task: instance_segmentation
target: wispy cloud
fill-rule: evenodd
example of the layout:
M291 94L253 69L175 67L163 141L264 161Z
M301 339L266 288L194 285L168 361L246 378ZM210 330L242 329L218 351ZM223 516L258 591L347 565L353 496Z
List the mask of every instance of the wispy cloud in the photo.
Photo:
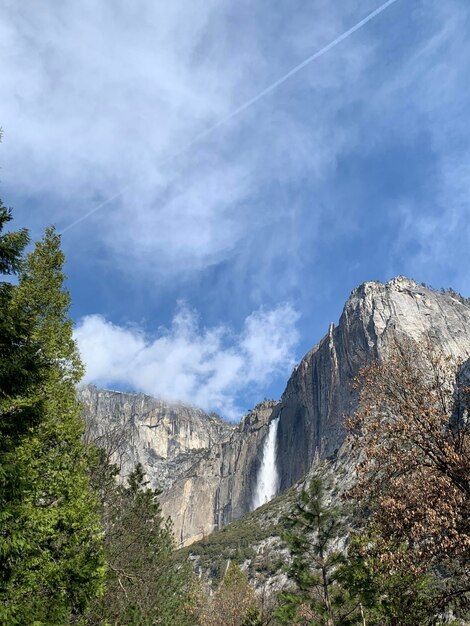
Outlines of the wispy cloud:
M115 265L125 270L131 253L134 270L169 277L197 271L231 257L240 241L259 229L260 233L249 254L256 254L264 227L281 218L270 205L259 205L259 196L272 185L273 178L285 184L306 176L320 179L344 147L349 131L339 128L332 134L331 123L343 102L331 94L334 86L359 76L366 65L367 45L351 39L341 51L330 59L328 74L318 69L298 77L289 85L303 97L303 83L309 85L309 106L315 109L316 124L293 113L291 97L282 92L244 114L243 122L224 127L207 141L175 160L167 160L191 139L237 108L298 62L330 42L376 6L368 2L356 12L323 11L322 2L290 20L291 32L283 33L279 25L241 3L239 18L244 20L244 29L232 29L233 7L228 0L191 2L176 0L164 9L149 0L134 8L122 3L110 5L89 0L78 5L67 0L59 8L48 2L36 7L7 2L1 10L2 32L3 123L6 133L4 173L6 183L27 193L42 194L49 200L47 220L65 226L130 183L126 191L76 232L66 234L74 244L85 236L107 250ZM41 224L46 216L42 211L35 220ZM283 45L272 47L278 37Z
M72 291L80 313L105 313L103 330L113 322L129 337L122 320L158 318L169 326L174 301L183 296L198 307L202 322L223 320L240 335L244 319L259 306L270 307L288 300L301 310L302 349L308 349L340 311L343 297L357 282L405 273L439 286L449 284L470 290L468 196L470 152L468 75L470 6L467 0L399 0L362 29L188 151L171 160L176 151L349 28L382 3L378 0L343 2L316 0L293 8L291 0L251 2L247 0L175 0L165 4L144 0L137 4L94 0L32 3L7 0L0 4L0 71L2 78L1 120L5 132L1 158L2 198L17 209L23 223L37 231L52 220L61 228L128 185L123 194L64 236ZM136 331L130 337L146 346L153 340ZM136 293L135 302L122 293Z
M452 0L445 3L433 3L432 11L422 11L421 17L430 35L417 45L400 71L381 92L375 104L389 118L388 112L394 108L403 111L400 129L409 144L419 144L424 138L428 146L427 158L433 163L432 177L423 182L417 181L412 196L406 198L396 207L401 223L390 260L392 273L396 272L397 265L406 266L407 273L421 277L436 286L457 285L467 294L470 289L469 261L470 216L470 158L468 117L470 109L470 94L463 86L462 79L468 73L470 9L469 5L459 0ZM402 99L406 93L406 109Z
M75 329L75 336L87 369L85 381L104 386L119 385L129 389L141 391L169 400L180 400L206 409L219 411L225 417L234 419L240 415L239 395L241 390L255 399L262 385L281 375L285 377L294 365L294 350L298 340L296 326L299 314L288 304L268 311L258 310L246 318L242 331L238 335L225 325L208 328L201 327L196 312L181 304L168 329L159 329L156 337L149 337L136 326L118 326L97 315L85 316Z

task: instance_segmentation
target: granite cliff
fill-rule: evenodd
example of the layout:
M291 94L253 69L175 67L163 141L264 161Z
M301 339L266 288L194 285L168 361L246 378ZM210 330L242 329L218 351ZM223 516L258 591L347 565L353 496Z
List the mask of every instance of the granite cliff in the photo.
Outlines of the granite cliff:
M133 471L137 463L143 464L152 489L168 490L174 482L195 464L202 455L222 442L230 439L234 428L219 417L196 408L177 403L168 403L143 394L122 393L117 391L101 390L92 385L79 388L78 395L84 409L84 414L87 426L86 438L94 441L107 452L112 462L118 465L123 478Z
M276 411L281 415L278 432L278 467L281 491L291 486L308 471L315 457L326 458L334 454L344 441L343 418L355 409L356 397L351 384L362 366L369 361L382 358L395 340L405 336L417 340L429 339L435 347L463 362L470 356L470 303L452 291L436 291L407 278L399 276L386 283L368 282L354 290L347 301L337 327L331 324L327 334L302 360L292 375Z
M213 531L221 528L234 519L238 519L253 509L253 502L257 479L262 458L261 452L268 429L268 425L275 403L266 402L257 406L246 416L232 433L230 438L211 448L160 498L164 513L171 516L173 520L176 539L180 545L185 545L206 536Z
M123 474L128 473L137 460L143 464L153 484L163 489L162 504L165 513L173 518L178 544L187 544L241 517L253 508L254 496L263 456L263 447L271 424L277 417L276 463L279 480L277 487L279 493L291 487L307 473L316 459L330 457L336 453L344 441L343 418L355 408L356 397L351 384L361 367L370 360L382 357L395 339L405 336L417 339L426 338L446 353L464 361L470 357L470 303L451 291L438 292L404 277L398 277L387 283L367 282L353 291L345 306L337 327L331 324L327 335L306 355L295 369L279 402L261 403L234 428L215 417L182 405L170 405L144 396L101 391L88 387L81 391L90 432L105 439L116 431L120 442L114 455L120 459ZM468 375L469 365L462 371Z

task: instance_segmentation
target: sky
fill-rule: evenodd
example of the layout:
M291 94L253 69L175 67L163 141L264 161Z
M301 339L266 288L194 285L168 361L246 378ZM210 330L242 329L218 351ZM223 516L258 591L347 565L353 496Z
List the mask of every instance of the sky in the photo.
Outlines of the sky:
M4 130L0 153L0 197L14 212L16 226L26 226L36 240L51 222L61 231L77 341L87 368L85 381L107 388L137 391L194 404L234 420L265 397L279 398L295 363L337 322L351 289L368 280L386 281L401 273L438 288L449 287L470 296L470 75L470 3L466 0L397 0L368 22L260 98L268 87L382 6L381 0L236 0L113 1L93 0L51 2L4 0L0 5L0 124Z

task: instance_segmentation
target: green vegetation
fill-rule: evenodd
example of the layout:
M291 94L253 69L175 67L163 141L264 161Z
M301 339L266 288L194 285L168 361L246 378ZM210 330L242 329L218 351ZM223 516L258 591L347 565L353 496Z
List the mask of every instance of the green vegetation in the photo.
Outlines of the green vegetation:
M208 537L180 551L185 557L189 554L197 556L199 565L202 569L210 572L210 578L217 582L221 580L227 564L230 560L242 565L247 560L256 559L255 545L274 534L279 534L280 528L273 527L263 528L254 521L246 520L242 522L234 522L221 530L212 534Z
M104 624L122 624L128 626L191 626L192 622L188 610L189 597L192 579L189 563L178 561L174 558L174 543L171 523L163 519L156 493L147 487L143 468L139 464L129 478L127 485L120 485L115 481L117 469L108 465L101 453L94 474L94 482L101 494L101 516L105 538L105 551L108 568L105 594L94 602L86 621L89 626Z
M438 616L440 588L443 584L433 574L419 575L412 571L404 572L392 568L380 558L382 539L370 532L352 535L348 551L348 557L342 570L343 582L360 602L368 624L380 626L431 626L442 623ZM405 545L394 545L394 552L401 554L406 558L407 549Z
M23 401L20 405L15 399L27 394L40 379L41 366L39 348L32 341L33 321L24 316L18 316L12 306L12 301L15 291L14 285L6 281L5 277L17 274L21 266L24 249L30 240L25 229L0 235L0 272L4 278L0 285L0 407L2 417L1 425L2 477L7 465L7 459L4 455L11 450L17 438L33 418L34 406L29 406ZM0 200L0 234L12 218L11 213ZM2 490L0 494L3 504L7 494Z
M59 247L59 238L53 229L48 229L43 239L23 261L21 254L28 238L24 231L1 237L2 268L4 272L18 271L18 286L9 285L2 288L2 374L0 394L1 438L0 593L0 622L11 626L31 623L51 626L68 623L83 614L92 598L102 592L105 572L102 538L96 503L89 484L87 452L82 442L83 425L75 395L75 386L82 374L82 366L72 338L72 326L68 316L69 296L64 288L63 257ZM3 224L10 218L9 213L2 209Z
M0 271L5 276L17 274L17 285L7 281L0 284L1 315L0 322L0 624L7 626L45 626L125 624L131 626L190 626L189 599L192 575L188 564L175 559L171 524L162 517L156 493L147 488L142 468L138 466L125 487L116 481L117 469L109 463L109 454L83 443L84 425L75 389L84 371L72 336L72 323L68 316L70 297L64 288L63 255L60 249L60 239L52 227L31 253L25 256L24 251L29 239L25 229L0 236ZM11 218L11 212L0 204L0 233Z
M202 594L201 599L196 607L194 618L200 626L262 626L261 613L258 606L259 602L246 576L238 564L231 562L218 588L212 597Z
M360 604L351 594L343 582L341 574L346 562L344 551L339 544L348 532L344 520L344 511L337 505L333 506L327 503L322 477L315 477L311 481L307 489L303 489L292 512L285 520L286 530L283 535L289 548L292 559L287 569L288 576L296 584L293 589L282 593L276 615L283 624L307 623L311 626L349 626L357 623L360 616Z
M197 565L214 584L218 584L222 579L228 563L232 561L240 565L246 564L251 575L256 572L267 575L276 573L279 565L278 558L272 558L264 552L258 554L256 547L262 542L273 537L280 537L283 531L283 527L279 520L280 512L289 507L294 495L294 490L289 490L251 513L203 539L179 551L179 555L184 561L189 555Z

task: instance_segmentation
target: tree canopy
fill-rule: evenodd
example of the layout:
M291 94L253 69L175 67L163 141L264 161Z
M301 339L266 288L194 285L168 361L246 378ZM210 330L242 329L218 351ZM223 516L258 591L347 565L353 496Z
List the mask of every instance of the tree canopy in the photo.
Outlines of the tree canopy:
M99 451L93 474L95 485L101 495L101 517L105 538L105 551L108 568L105 594L94 601L86 623L90 626L97 626L103 623L122 624L129 626L193 626L188 609L192 580L192 573L187 562L182 562L174 558L174 542L172 526L169 520L164 520L157 498L158 493L148 488L142 466L137 464L134 472L128 477L127 484L119 484L116 480L117 468L108 464L105 451Z
M1 464L2 497L0 519L0 622L11 625L31 623L52 626L69 623L83 614L92 598L102 592L105 570L102 537L95 499L89 485L87 452L82 442L83 426L80 406L76 399L75 386L82 376L82 367L72 335L72 325L68 315L70 296L64 287L63 260L59 237L51 227L25 260L20 255L28 239L24 231L3 238L4 269L18 272L18 284L10 288L6 305L2 312L2 333L11 334L4 358L24 372L20 383L12 384L7 370L1 382L2 459ZM16 320L14 327L10 319Z
M347 533L343 511L340 505L329 502L324 485L324 479L320 471L301 492L294 509L285 520L287 528L284 537L289 548L292 560L287 570L288 576L295 584L294 588L281 594L277 615L283 624L301 624L307 626L347 626L356 624L360 608L359 603L342 583L341 572L345 561L344 546L341 545Z

